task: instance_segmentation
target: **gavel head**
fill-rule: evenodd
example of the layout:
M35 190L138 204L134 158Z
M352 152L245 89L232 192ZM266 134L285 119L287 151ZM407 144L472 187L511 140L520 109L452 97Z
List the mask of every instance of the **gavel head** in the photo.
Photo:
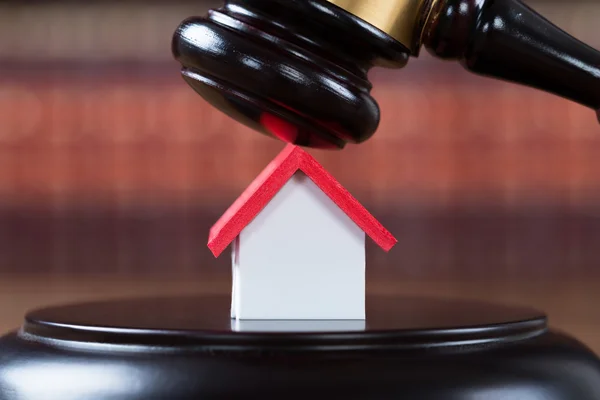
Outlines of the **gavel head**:
M372 67L403 68L411 56L417 57L421 46L439 58L458 61L469 71L547 91L597 110L600 120L600 52L577 40L518 0L227 0L222 8L210 11L206 18L189 18L179 26L174 36L172 46L174 56L183 65L182 76L199 94L223 112L262 133L302 146L329 149L343 148L347 143L362 143L374 134L379 124L379 108L372 96L368 73Z
M367 75L371 67L402 68L414 49L387 33L335 4L335 0L227 0L222 8L209 11L208 17L195 17L185 20L178 28L173 39L172 48L174 56L182 65L182 74L186 82L208 102L236 120L260 132L297 145L326 149L339 149L350 143L360 143L370 138L378 127L380 115L378 105L370 93L372 87ZM403 26L401 20L381 21L399 36L411 40L412 34L419 28ZM399 3L412 10L415 17L424 0L381 0L382 4Z

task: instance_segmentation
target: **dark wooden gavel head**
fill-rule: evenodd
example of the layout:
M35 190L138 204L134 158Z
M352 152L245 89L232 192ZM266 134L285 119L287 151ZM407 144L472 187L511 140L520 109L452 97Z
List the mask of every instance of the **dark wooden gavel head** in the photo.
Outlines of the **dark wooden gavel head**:
M378 129L380 110L370 93L372 87L367 75L372 67L401 68L424 47L438 58L459 61L472 72L529 86L555 94L600 111L600 52L575 39L517 0L226 0L223 7L209 12L208 16L187 18L176 30L172 45L173 54L182 65L182 76L192 88L214 106L230 116L262 133L302 146L326 149L339 149L350 143L361 143L370 138Z

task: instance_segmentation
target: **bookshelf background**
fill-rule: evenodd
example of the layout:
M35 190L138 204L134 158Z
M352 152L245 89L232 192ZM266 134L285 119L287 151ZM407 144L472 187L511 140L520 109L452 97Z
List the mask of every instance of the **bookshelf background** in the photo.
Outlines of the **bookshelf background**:
M221 2L183 1L4 1L0 5L0 273L99 274L228 274L227 259L213 261L205 245L209 227L273 156L283 145L248 131L207 106L183 83L169 51L171 34L180 21ZM595 280L600 266L600 128L592 112L547 94L470 75L457 66L435 60L425 54L402 71L373 71L373 81L382 112L381 129L369 143L335 153L313 151L322 163L398 237L400 243L388 256L369 246L369 273L374 278L447 279ZM600 2L535 1L530 4L566 30L599 49Z

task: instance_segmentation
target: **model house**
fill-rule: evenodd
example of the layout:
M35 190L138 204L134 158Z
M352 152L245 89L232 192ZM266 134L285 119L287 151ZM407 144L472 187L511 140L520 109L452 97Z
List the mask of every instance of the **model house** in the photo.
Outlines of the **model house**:
M389 251L396 243L396 239L306 151L294 145L287 145L223 215L210 231L208 246L217 258L232 243L232 265L233 279L231 317L240 320L361 320L365 318L365 241L367 235L385 251Z

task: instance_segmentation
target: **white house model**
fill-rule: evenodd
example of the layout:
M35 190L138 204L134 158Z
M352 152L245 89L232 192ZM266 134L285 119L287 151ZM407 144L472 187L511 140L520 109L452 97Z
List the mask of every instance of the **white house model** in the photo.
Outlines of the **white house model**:
M388 251L396 244L396 239L307 152L295 145L287 145L210 230L208 245L216 258L232 243L232 265L233 277L231 317L238 320L365 320L365 235L371 237L383 250Z

